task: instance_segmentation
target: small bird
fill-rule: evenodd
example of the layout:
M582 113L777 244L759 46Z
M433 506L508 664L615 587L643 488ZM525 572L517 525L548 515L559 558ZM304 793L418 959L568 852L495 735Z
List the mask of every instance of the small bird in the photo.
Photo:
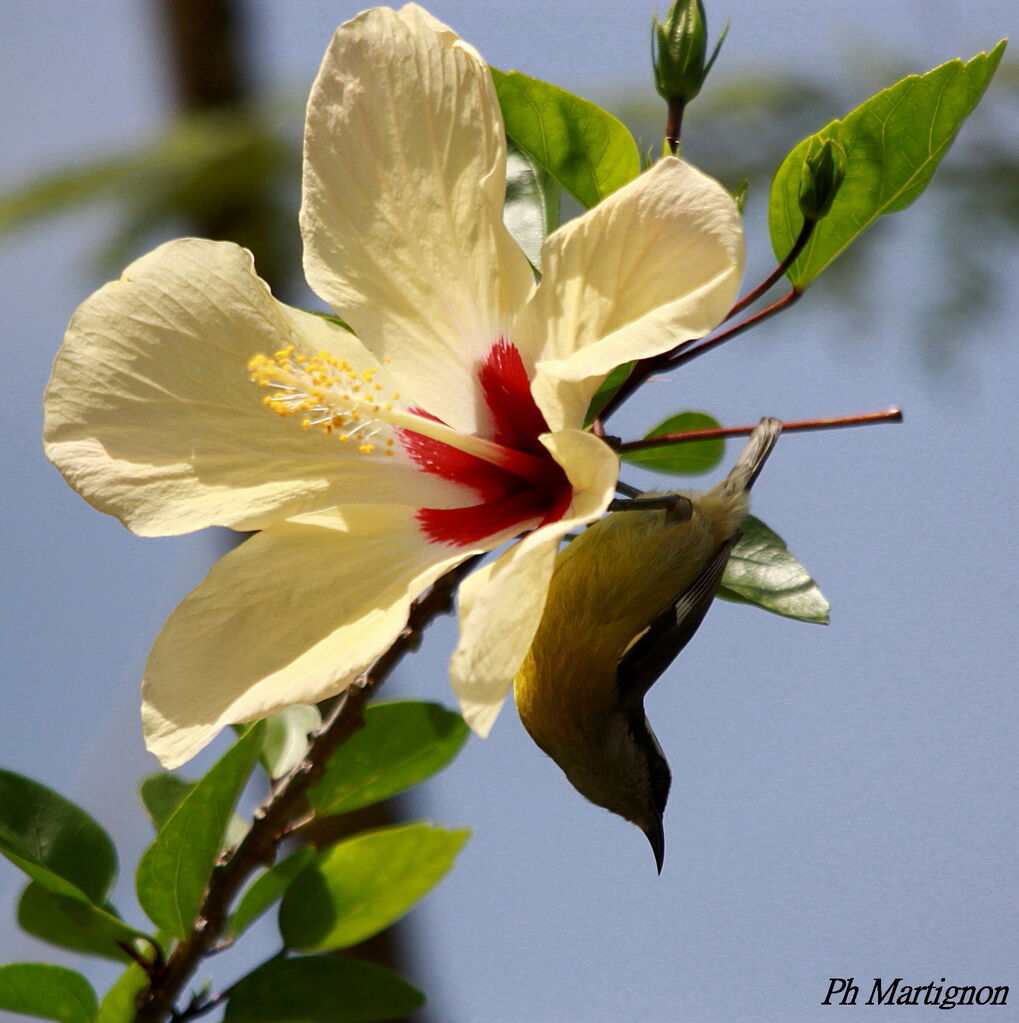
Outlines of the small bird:
M780 420L765 418L756 426L727 478L705 493L646 494L631 501L613 503L628 509L611 512L569 543L558 557L539 628L515 679L515 698L521 720L536 743L560 766L573 786L587 799L637 825L649 839L660 874L664 859L663 815L671 782L670 769L644 712L644 695L693 636L713 600L749 505L749 491L783 428Z

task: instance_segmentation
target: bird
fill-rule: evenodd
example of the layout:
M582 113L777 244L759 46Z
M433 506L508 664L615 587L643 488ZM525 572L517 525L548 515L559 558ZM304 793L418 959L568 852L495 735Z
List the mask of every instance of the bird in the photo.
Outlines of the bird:
M557 557L540 624L514 680L514 697L523 725L538 746L557 763L575 789L587 799L635 824L648 837L660 875L665 851L663 816L671 784L670 768L644 712L644 696L696 632L715 595L749 507L749 492L782 430L781 421L766 417L755 427L727 477L706 492L639 493L634 500L612 502L609 513L569 542Z

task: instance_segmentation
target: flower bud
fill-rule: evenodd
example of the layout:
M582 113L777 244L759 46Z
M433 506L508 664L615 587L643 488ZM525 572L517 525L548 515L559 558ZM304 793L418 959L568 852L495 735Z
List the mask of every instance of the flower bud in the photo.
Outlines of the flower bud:
M659 21L657 14L653 16L652 44L656 89L667 102L688 103L698 94L717 56L728 29L723 31L709 60L705 63L707 36L706 16L701 0L675 0L663 21Z
M813 138L803 163L799 195L799 209L806 220L818 221L827 215L846 174L846 155L842 146L831 137L823 139Z

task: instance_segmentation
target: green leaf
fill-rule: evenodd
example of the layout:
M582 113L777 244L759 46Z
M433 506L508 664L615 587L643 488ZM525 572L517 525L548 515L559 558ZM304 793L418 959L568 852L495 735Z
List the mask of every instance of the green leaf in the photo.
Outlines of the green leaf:
M769 224L773 250L780 261L789 253L804 221L798 205L803 164L812 147L829 137L840 144L846 155L846 177L826 217L819 221L807 245L787 272L791 283L800 288L806 287L853 241L880 216L906 208L923 192L962 124L980 100L1006 48L1002 40L989 55L981 53L967 63L955 59L923 75L912 75L867 100L843 119L834 121L796 146L778 169L770 193Z
M349 947L377 933L404 915L447 873L468 836L468 831L448 831L421 822L363 833L326 850L289 886L280 908L279 924L286 946L308 953Z
M194 921L215 862L223 847L235 805L253 769L262 748L264 725L259 721L247 731L195 787L166 822L155 840L141 857L136 877L136 890L140 905L159 928L177 937L184 937Z
M140 795L143 805L158 833L186 797L194 788L197 783L186 781L170 773L159 773L143 780L140 787Z
M433 703L406 701L368 706L364 716L364 727L357 732L332 756L320 781L309 793L310 803L319 815L347 812L381 801L417 784L438 771L453 759L467 738L468 730L460 715Z
M117 874L117 857L112 841L95 820L84 811L55 792L28 778L0 769L0 852L31 877L53 892L100 905L105 904Z
M424 1004L424 996L395 973L361 960L339 956L318 956L270 960L238 982L231 994L224 1017L224 1023L369 1023L406 1017Z
M620 121L596 105L554 86L514 71L507 73L491 68L508 138L533 161L538 168L547 173L586 207L591 207L640 173L640 157L633 137Z
M585 425L590 425L601 413L608 402L627 379L635 366L637 362L630 361L617 367L609 373L592 398L585 420Z
M754 604L777 614L811 623L828 624L830 606L807 571L788 550L782 538L754 516L747 516L741 528L742 536L732 553L717 595L727 600Z
M309 847L303 847L262 873L246 890L230 920L229 929L230 936L235 938L239 935L283 896L292 880L306 868L316 857L316 851Z
M621 458L628 463L659 472L677 475L701 475L716 467L724 456L725 443L722 437L704 440L669 444L659 447L643 449L622 453ZM647 434L647 438L669 434L692 432L719 428L719 423L712 417L702 412L688 411L670 417L660 423Z
M55 894L37 882L32 882L25 888L18 905L18 924L26 932L53 945L84 954L98 956L120 962L131 961L118 945L118 941L132 945L136 939L146 937L120 920L110 907L102 908L75 898Z
M541 272L541 248L546 236L558 226L561 195L561 187L550 175L538 168L528 156L511 143L507 155L506 197L503 214L504 223L534 268Z
M339 317L333 314L315 310L306 310L306 311L340 327L345 331L352 334L354 333L353 328Z
M27 1015L60 1021L60 1023L92 1023L96 1016L98 1006L94 990L85 978L72 970L48 964L17 963L0 966L0 1008Z
M112 193L137 171L137 157L130 156L111 160L105 159L83 167L69 168L37 178L24 187L0 195L0 235L24 224L103 198Z
M99 1008L97 1023L133 1023L136 1014L135 999L138 994L148 984L148 977L138 964L131 964L104 996Z
M321 725L321 716L316 706L304 705L292 705L266 719L261 762L270 778L277 779L282 777L303 760L308 748L308 736Z

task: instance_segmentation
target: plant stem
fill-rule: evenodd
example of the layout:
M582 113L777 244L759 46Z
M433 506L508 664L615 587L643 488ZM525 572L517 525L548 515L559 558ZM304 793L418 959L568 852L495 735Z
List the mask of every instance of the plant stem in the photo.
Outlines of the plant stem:
M649 448L734 436L749 435L756 426L742 426L738 427L717 428L672 434L666 434L621 444L617 449L620 453L637 451ZM885 422L903 422L903 414L900 408L891 408L881 411L842 417L783 423L783 433L813 431L856 426Z
M274 862L278 845L285 837L294 816L303 812L303 799L308 789L319 779L333 753L361 726L364 706L406 653L418 647L423 629L437 616L451 609L454 590L478 559L472 558L448 572L422 597L412 605L406 626L391 648L378 659L370 670L355 680L341 696L330 715L310 743L305 759L280 782L271 796L255 813L251 829L225 862L215 867L199 912L189 935L174 948L164 965L151 967L150 984L141 999L133 1023L161 1023L177 1016L172 1005L203 959L210 954L226 925L231 904L245 882L257 869Z
M816 220L806 219L788 254L769 276L765 280L731 308L726 317L726 321L757 300L771 288L786 272L804 248L812 235L817 223Z
M676 155L679 150L683 116L685 108L685 102L681 99L675 98L669 100L668 104L665 129L665 138L672 155Z
M795 303L804 293L794 286L785 296L764 309L756 313L725 331L699 343L695 340L686 342L678 346L664 359L659 368L665 370L673 369L714 348L764 321Z
M617 391L606 403L595 422L597 435L604 436L604 421L612 414L654 373L668 371L730 339L790 306L804 293L794 287L786 296L738 324L720 334L703 341L695 338L682 342L670 351L639 362Z

